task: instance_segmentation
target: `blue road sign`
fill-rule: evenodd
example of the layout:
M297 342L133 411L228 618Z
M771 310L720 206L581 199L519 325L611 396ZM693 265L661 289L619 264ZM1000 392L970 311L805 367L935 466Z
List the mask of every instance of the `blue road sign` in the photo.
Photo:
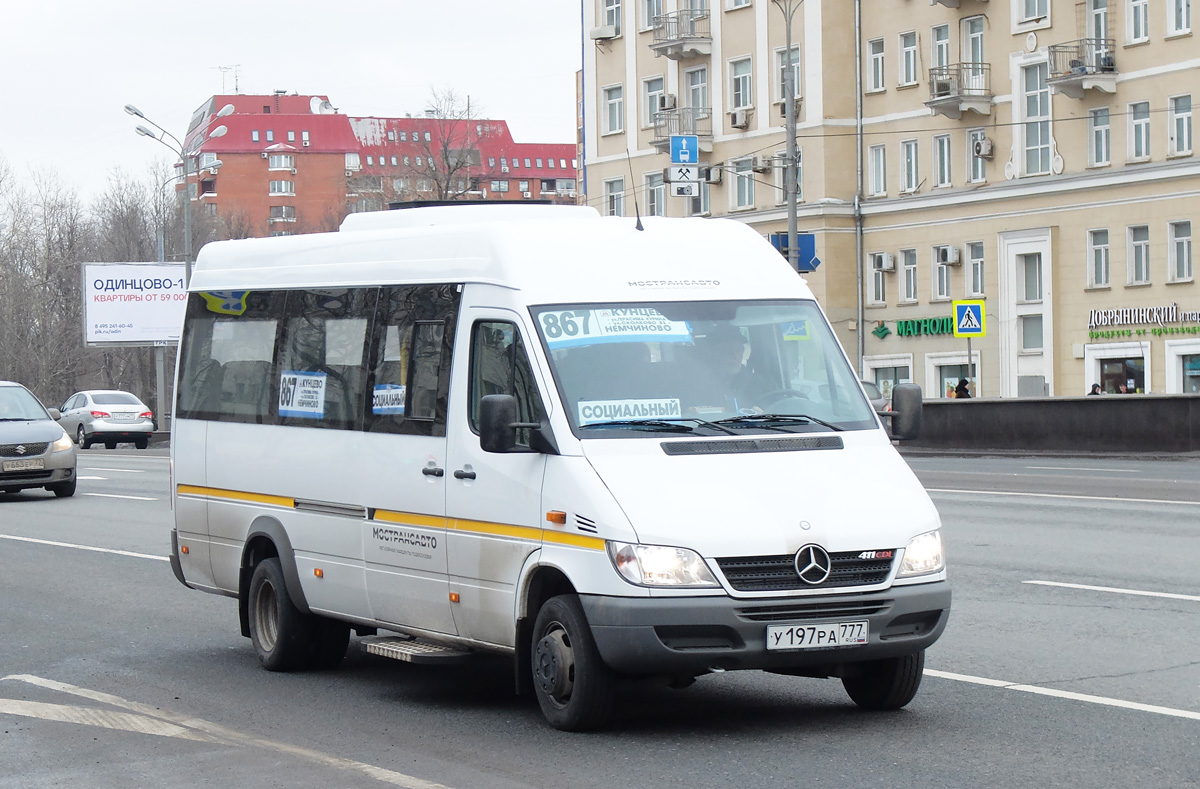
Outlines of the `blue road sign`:
M986 337L986 319L984 309L985 302L981 300L962 300L953 302L954 318L954 337Z
M671 163L676 164L694 164L698 162L699 152L697 135L671 135L670 142Z

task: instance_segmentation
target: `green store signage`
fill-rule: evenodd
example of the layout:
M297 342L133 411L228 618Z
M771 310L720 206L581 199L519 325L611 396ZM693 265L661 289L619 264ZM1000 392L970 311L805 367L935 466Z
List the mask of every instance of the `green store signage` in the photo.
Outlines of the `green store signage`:
M930 335L954 335L954 321L953 316L930 318L898 320L896 324L896 336L910 337Z

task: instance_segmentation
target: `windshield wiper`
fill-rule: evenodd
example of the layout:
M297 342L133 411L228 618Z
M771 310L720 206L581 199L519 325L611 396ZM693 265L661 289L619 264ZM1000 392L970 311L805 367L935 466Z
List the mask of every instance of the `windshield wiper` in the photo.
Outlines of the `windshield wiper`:
M696 418L681 418L677 420L613 420L582 425L581 428L613 427L627 427L636 428L645 427L664 432L695 432L696 428L682 422L691 422L697 425L711 428L720 432L732 435L737 435L733 431L716 423Z
M752 425L756 424L767 425L783 423L810 423L817 424L837 432L843 432L843 428L835 424L810 416L802 414L775 414L767 413L745 415L718 420L713 424L722 425Z

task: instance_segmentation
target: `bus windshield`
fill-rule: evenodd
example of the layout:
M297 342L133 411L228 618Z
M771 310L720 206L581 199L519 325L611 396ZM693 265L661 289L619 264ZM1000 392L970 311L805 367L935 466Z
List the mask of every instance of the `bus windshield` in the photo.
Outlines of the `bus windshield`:
M584 438L669 432L736 434L771 432L822 432L871 429L879 424L829 326L815 303L809 300L727 301L546 305L531 310L552 366L554 378L576 435Z

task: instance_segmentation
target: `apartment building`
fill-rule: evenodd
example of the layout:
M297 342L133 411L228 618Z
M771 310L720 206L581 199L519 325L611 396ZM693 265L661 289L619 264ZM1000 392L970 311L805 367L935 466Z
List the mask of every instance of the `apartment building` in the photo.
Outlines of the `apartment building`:
M338 111L325 96L276 93L269 95L221 95L209 97L193 115L185 142L187 149L199 153L188 166L187 186L198 221L223 221L228 235L261 236L335 230L347 213L385 209L389 203L436 200L544 200L574 204L577 191L578 154L574 143L516 143L505 121L464 117L352 117ZM217 115L226 104L234 106L231 115ZM226 130L222 136L209 136L222 125Z
M976 397L1083 396L1095 382L1110 392L1200 392L1200 289L1194 274L1193 234L1200 226L1200 162L1194 146L1192 104L1200 90L1200 39L1194 30L1192 0L806 0L794 14L788 50L782 4L765 0L583 0L587 199L606 213L633 216L635 197L642 214L727 217L748 223L767 236L785 233L783 76L790 68L797 83L798 209L801 249L822 261L807 277L861 373L887 391L894 382L915 381L929 398L949 396L959 378L970 378ZM676 199L661 179L673 134L697 134L708 178L697 197ZM954 300L984 301L986 336L968 341L952 336Z

